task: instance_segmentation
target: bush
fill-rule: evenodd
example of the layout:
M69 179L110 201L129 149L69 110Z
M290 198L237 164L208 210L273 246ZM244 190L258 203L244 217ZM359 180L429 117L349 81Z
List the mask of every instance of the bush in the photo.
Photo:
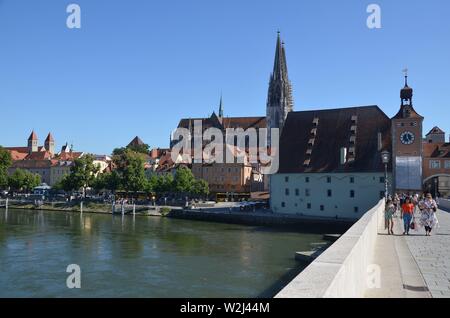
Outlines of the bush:
M160 209L160 211L161 215L165 217L166 216L171 212L171 209L166 207L164 207Z

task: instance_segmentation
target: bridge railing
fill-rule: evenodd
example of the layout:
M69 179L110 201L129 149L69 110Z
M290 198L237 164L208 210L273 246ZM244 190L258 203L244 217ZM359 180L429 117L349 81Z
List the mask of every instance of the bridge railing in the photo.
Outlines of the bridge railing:
M450 212L450 200L446 199L439 199L439 208L440 208L449 212Z
M368 277L375 252L375 245L379 230L384 224L384 200L381 200L376 206L369 211L337 241L322 254L282 290L276 296L276 298L356 298L363 297L367 287Z

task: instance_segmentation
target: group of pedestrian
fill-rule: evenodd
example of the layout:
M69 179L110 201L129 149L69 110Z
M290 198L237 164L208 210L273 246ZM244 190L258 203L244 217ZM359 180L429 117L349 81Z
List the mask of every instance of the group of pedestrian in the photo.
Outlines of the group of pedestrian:
M431 193L426 193L421 196L419 194L411 195L403 193L400 194L396 193L393 198L389 197L386 203L385 212L385 225L389 235L394 235L394 219L399 218L403 221L404 235L409 235L411 230L419 230L422 226L425 230L426 236L430 236L433 230L438 224L437 212L438 206Z

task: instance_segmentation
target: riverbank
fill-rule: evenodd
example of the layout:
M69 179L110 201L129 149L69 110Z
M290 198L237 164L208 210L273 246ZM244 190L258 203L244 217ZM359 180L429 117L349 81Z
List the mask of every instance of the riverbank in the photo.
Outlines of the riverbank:
M83 206L79 203L69 203L63 202L45 203L37 207L34 203L26 202L8 202L8 209L43 211L56 212L65 212L97 214L112 214L112 205L108 204L89 202L83 202ZM136 206L134 210L136 215L153 216L165 216L172 208L162 207ZM126 205L124 208L124 214L133 214L133 205ZM120 214L122 213L120 205L116 205L114 214ZM6 208L3 205L2 208Z
M185 210L173 210L168 215L169 218L210 222L214 222L252 226L260 226L279 227L293 229L306 233L315 233L319 234L330 233L334 233L343 234L356 222L352 220L338 219L317 218L279 214L275 214L268 210L249 212L234 211L194 210Z

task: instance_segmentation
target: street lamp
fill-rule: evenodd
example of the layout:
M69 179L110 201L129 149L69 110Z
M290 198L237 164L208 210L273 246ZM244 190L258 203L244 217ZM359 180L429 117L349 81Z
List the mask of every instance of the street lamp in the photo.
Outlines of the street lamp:
M388 165L390 161L391 157L391 156L390 152L385 150L381 154L382 162L385 166L385 198L387 202L388 194Z

